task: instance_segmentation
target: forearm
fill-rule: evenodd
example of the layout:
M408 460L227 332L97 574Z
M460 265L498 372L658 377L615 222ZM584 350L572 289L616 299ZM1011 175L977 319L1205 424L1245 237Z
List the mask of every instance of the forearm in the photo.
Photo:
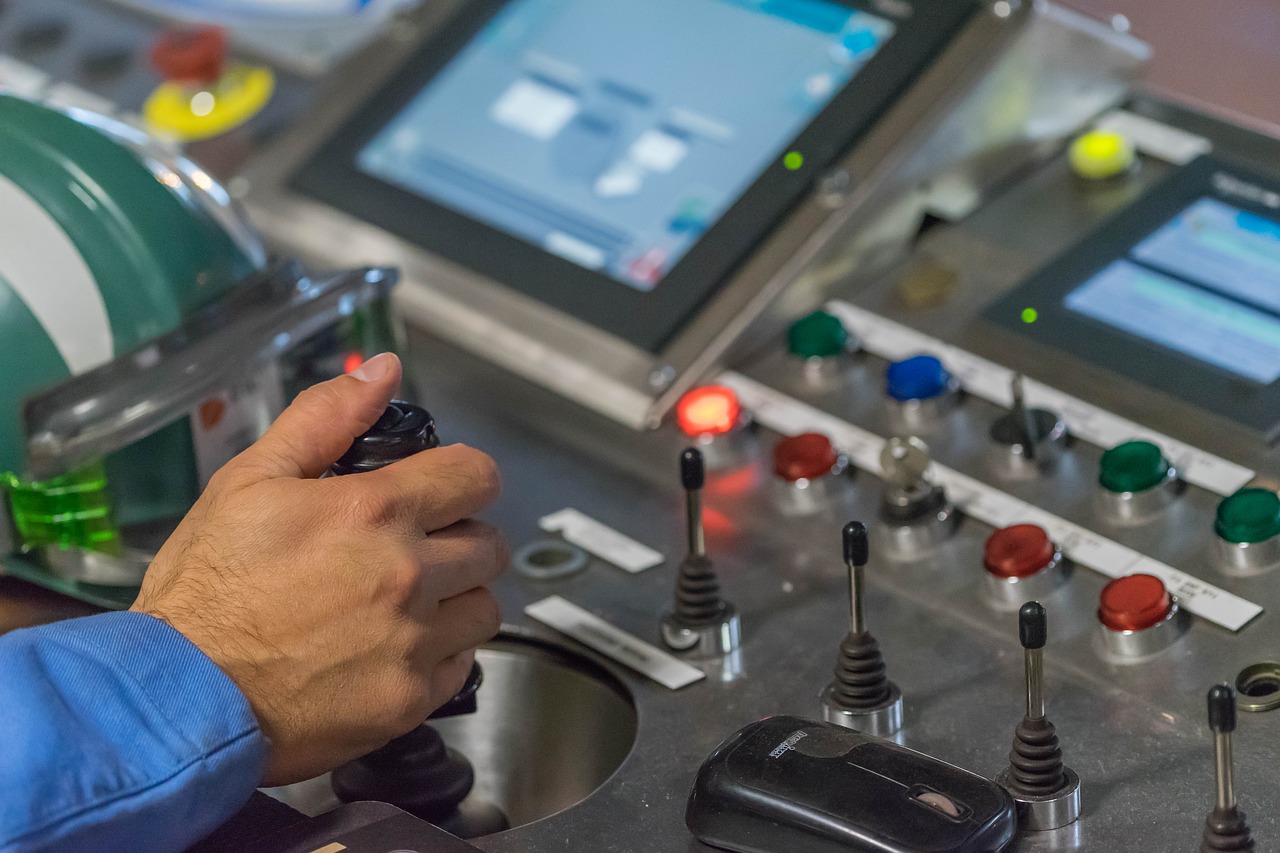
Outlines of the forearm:
M257 786L266 758L266 744L244 697L229 678L177 631L147 615L117 612L0 636L0 851L87 850L180 851L233 815Z

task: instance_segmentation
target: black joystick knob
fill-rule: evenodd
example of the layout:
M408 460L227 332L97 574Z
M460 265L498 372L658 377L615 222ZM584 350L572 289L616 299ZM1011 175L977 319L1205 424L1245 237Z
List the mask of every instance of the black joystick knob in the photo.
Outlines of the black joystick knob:
M1047 643L1047 617L1045 609L1039 602L1031 601L1024 604L1019 611L1019 636L1020 642L1024 649L1042 649Z
M1211 730L1216 734L1228 734L1234 732L1236 725L1236 703L1233 689L1228 684L1218 684L1210 689L1208 695L1208 720Z
M464 756L446 747L438 731L425 723L371 753L337 768L332 775L333 792L344 802L371 800L388 802L464 838L508 829L507 819L493 806L486 804L461 812L458 807L474 787L474 769ZM424 407L401 401L393 401L370 429L363 433L328 471L332 477L377 470L416 453L439 446L434 420ZM476 712L476 693L484 677L479 664L474 664L462 689L430 715L431 720Z
M414 404L401 401L392 401L375 424L355 440L349 449L330 467L330 475L335 476L376 470L421 451L437 447L439 443L434 420L427 410Z
M1209 725L1214 735L1216 794L1215 805L1207 819L1200 849L1204 853L1218 853L1222 851L1240 851L1251 853L1256 847L1244 813L1238 808L1234 787L1232 748L1232 734L1236 726L1235 693L1228 684L1218 684L1209 690L1207 700Z
M705 484L705 466L703 454L697 448L686 448L680 455L680 471L682 486L687 491L701 490Z
M844 560L847 566L865 566L869 560L869 547L867 526L862 522L858 521L851 521L843 528L842 537Z

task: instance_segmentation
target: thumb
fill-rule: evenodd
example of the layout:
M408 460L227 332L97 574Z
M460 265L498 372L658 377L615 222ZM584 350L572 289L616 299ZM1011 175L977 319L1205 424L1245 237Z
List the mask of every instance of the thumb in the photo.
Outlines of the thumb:
M289 405L261 438L232 462L237 471L262 479L281 477L317 478L349 448L355 439L375 423L399 389L403 366L393 353L383 353L370 359L350 374L320 383L305 390Z

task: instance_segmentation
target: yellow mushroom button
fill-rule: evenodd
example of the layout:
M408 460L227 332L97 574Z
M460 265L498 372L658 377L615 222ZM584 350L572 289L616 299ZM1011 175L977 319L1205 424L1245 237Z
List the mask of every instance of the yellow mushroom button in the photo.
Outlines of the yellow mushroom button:
M1132 142L1122 134L1113 131L1093 130L1078 137L1072 142L1068 153L1070 164L1077 175L1090 180L1106 179L1121 174L1130 169L1135 161L1135 151Z

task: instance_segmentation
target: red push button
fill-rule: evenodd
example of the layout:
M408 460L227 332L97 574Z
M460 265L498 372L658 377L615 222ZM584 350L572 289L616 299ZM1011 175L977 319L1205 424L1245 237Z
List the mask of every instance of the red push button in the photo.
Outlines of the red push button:
M839 454L826 436L816 433L806 433L786 438L779 441L774 450L774 472L788 482L795 482L799 480L813 480L830 474L839 461Z
M218 27L202 27L195 30L170 29L164 32L154 44L151 51L151 63L165 79L173 82L208 85L217 82L221 76L227 59L227 37L225 31Z
M989 573L999 578L1026 578L1044 569L1052 563L1056 550L1046 531L1034 524L1018 524L995 531L988 539L984 547L984 566Z
M1101 593L1098 615L1104 627L1114 631L1141 631L1159 624L1169 616L1172 608L1172 599L1163 582L1157 577L1147 574L1135 574L1113 580L1104 587Z

